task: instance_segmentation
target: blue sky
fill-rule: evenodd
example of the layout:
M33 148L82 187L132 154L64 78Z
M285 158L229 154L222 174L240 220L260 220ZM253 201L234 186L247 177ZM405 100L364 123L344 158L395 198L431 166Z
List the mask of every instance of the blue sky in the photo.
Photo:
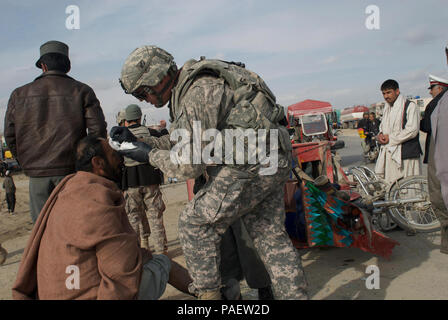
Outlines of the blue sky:
M32 81L41 71L33 65L38 58L40 45L49 40L59 40L69 44L72 67L69 75L91 86L95 91L102 105L109 128L114 124L115 114L128 104L139 102L131 96L124 94L118 82L123 62L132 50L142 45L155 44L172 53L179 67L188 59L202 56L244 62L247 68L260 74L277 97L278 102L285 106L307 99L325 100L338 108L359 104L369 104L383 100L378 86L390 77L399 81L402 93L427 97L428 73L448 78L448 71L443 49L448 44L447 29L448 13L446 0L409 1L354 0L350 1L265 1L243 0L136 1L101 0L89 1L46 1L1 0L0 21L1 30L0 69L0 132L3 131L3 119L10 93L17 87ZM364 26L368 16L365 12L367 5L377 5L380 10L380 30L369 30ZM65 12L68 5L77 5L80 10L80 30L68 30L64 24L68 16ZM141 106L150 124L169 117L167 108L157 109L141 101Z

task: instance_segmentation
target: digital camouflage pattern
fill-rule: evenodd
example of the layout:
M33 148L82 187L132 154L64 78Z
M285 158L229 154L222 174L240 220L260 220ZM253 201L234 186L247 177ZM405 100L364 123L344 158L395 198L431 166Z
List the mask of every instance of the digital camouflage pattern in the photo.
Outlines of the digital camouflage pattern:
M150 237L154 245L154 254L167 253L167 239L165 229L163 222L163 213L165 209L165 205L162 198L162 194L158 185L152 185L150 186L141 186L137 188L129 188L125 191L126 211L131 225L137 233L144 239Z
M191 291L195 294L217 290L220 286L219 263L219 242L220 236L232 222L242 215L250 234L254 240L254 244L270 275L275 297L279 299L307 299L306 289L307 285L301 265L301 261L284 229L284 218L283 187L289 175L290 161L284 162L282 167L280 162L278 172L270 177L257 174L262 165L217 166L223 169L218 178L212 179L195 197L181 214L179 222L179 235L189 272L193 280ZM194 82L179 103L180 110L170 128L170 132L178 128L185 129L192 133L194 120L201 121L201 129L218 128L234 106L232 99L232 91L223 79L210 76L202 76ZM170 149L172 145L169 141L169 135L159 138L150 137L144 141L155 147L159 147L166 150L155 149L150 152L149 157L152 165L161 169L166 175L182 179L198 177L207 166L203 164L177 164L170 160ZM190 144L191 140L182 143ZM245 178L238 179L241 175Z
M123 87L127 93L132 93L141 86L154 86L158 84L168 72L168 69L177 67L171 54L160 48L153 46L144 46L134 50L127 58L123 66L120 80Z
M116 121L119 126L120 126L123 121L123 124L126 119L126 111L127 110L123 109L119 111L116 117Z
M129 188L124 192L124 196L126 204L125 206L127 215L130 223L134 230L141 239L149 238L151 231L149 224L148 219L145 214L144 206L141 199L142 198L139 191L139 188Z
M268 157L270 150L283 150L287 152L292 150L287 129L278 123L284 116L283 108L275 103L275 97L260 77L254 73L241 67L213 60L204 60L200 61L190 60L183 67L176 85L173 89L170 105L170 111L173 123L170 128L170 134L177 129L187 130L190 135L190 140L183 139L179 142L171 142L168 135L163 140L151 138L143 140L154 148L162 149L167 151L155 150L150 153L150 162L168 175L179 179L197 177L205 169L205 165L195 164L191 165L171 160L170 151L175 144L178 149L189 147L191 151L189 163L194 163L192 145L194 130L194 121L200 122L200 129L203 133L206 129L218 129L223 136L222 144L217 146L222 152L220 159L221 163L230 161L225 153L226 147L225 136L229 129L238 132L247 132L247 128L254 131L256 140L266 145ZM237 150L238 139L244 147L244 163L247 167L251 167L248 160L252 158L259 162L255 155L260 154L260 144L249 147L247 139L241 136L232 142L231 149ZM213 67L221 73L226 75L226 79L197 73L201 71L208 70ZM211 142L201 141L201 137L197 136L198 155ZM270 142L271 129L275 129L278 137L276 141ZM235 164L238 152L232 152L229 159Z
M155 254L165 253L167 250L167 241L166 234L163 222L163 214L165 207L159 185L151 185L149 186L142 186L135 188L129 188L125 191L126 211L131 224L134 229L142 237L142 243L147 244L147 240L149 236L154 244ZM128 128L138 138L145 138L150 137L150 133L147 127L143 126ZM128 167L136 166L143 164L125 156L124 158L124 165Z
M182 179L199 177L206 169L210 179L181 213L179 220L179 235L188 268L193 281L189 290L200 297L205 295L215 297L221 285L219 269L220 261L220 237L233 222L242 217L256 248L270 275L275 297L279 299L307 299L307 286L302 267L300 257L294 248L284 228L284 186L289 176L291 165L291 146L288 133L284 127L265 119L275 115L277 106L270 103L256 106L252 104L254 98L253 91L248 88L240 92L239 104L235 103L235 90L222 78L208 74L201 74L189 83L185 92L179 87L195 60L183 67L176 85L173 89L170 105L171 122L170 134L179 129L187 130L190 134L191 139L177 143L171 141L168 135L159 138L147 137L142 140L155 148L149 152L149 163L160 169L168 176ZM278 171L272 175L259 175L262 164L218 165L193 164L193 151L190 155L190 164L182 164L171 159L170 150L175 145L179 147L192 145L193 137L193 121L199 121L202 132L208 129L215 129L222 131L227 128L247 128L246 124L259 129L279 129L278 149L279 155ZM209 142L200 140L199 148L204 148ZM123 68L125 74L130 66ZM263 109L268 112L262 114Z
M220 237L230 225L241 216L257 250L271 278L275 299L307 299L307 283L303 272L300 258L286 233L284 226L284 195L282 185L288 180L290 162L282 155L282 166L276 175L262 176L255 172L242 171L227 167L208 168L207 172L210 178L204 187L199 191L181 214L179 220L179 235L187 265L190 275L194 281L190 287L190 291L195 294L201 292L214 291L221 286L219 269L220 263Z

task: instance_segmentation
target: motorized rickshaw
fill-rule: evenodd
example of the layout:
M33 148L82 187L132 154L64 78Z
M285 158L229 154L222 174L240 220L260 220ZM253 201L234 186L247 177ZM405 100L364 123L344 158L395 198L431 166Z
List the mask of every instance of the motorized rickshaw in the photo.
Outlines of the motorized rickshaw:
M330 103L316 100L306 100L290 106L287 111L288 125L292 136L293 158L301 169L312 177L316 178L321 175L326 175L331 182L335 182L342 181L348 184L348 180L340 165L340 159L334 150L344 147L344 142L337 139L336 131L334 126L336 119L336 115Z

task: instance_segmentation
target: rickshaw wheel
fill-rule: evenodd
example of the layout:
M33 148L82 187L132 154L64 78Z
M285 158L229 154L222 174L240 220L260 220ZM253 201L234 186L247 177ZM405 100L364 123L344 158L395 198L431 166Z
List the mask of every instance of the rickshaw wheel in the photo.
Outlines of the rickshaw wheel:
M398 224L396 224L394 220L386 213L380 213L382 214L378 214L374 219L374 224L378 226L381 231L390 231L396 228L397 228Z

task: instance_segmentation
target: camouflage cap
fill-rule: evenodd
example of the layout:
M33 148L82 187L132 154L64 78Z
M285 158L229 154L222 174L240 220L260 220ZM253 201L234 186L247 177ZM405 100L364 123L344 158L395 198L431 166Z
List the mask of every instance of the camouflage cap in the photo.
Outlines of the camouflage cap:
M125 120L126 120L126 109L123 109L119 111L116 118L117 123L119 126L121 122Z
M125 111L125 118L127 121L136 120L141 118L142 114L141 110L139 106L135 104L130 104L132 105L128 105Z
M122 68L120 81L122 86L126 93L132 93L141 86L155 86L160 83L162 79L166 76L170 68L174 67L177 71L177 67L175 62L173 56L164 50L155 46L142 46L142 47L135 49L127 58Z

